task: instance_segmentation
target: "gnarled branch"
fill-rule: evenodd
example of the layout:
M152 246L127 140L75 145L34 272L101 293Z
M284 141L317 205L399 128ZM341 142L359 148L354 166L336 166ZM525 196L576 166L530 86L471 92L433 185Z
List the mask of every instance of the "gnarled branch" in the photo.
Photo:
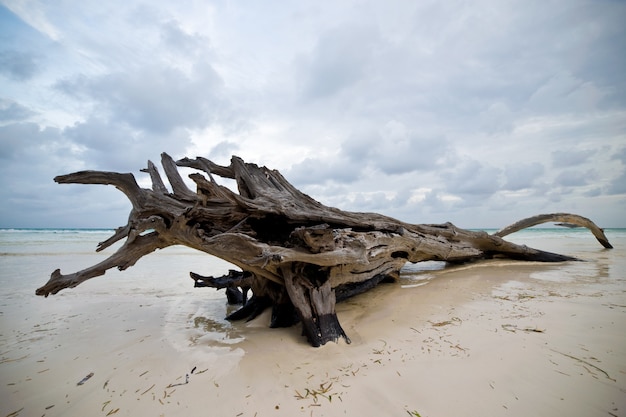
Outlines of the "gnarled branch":
M173 193L169 192L151 161L145 170L151 177L153 189L140 189L132 174L92 171L84 171L54 178L59 183L112 184L126 194L133 206L127 225L117 229L112 237L99 244L97 250L101 250L124 238L126 242L109 258L94 266L66 276L58 270L53 272L48 282L36 291L37 295L54 294L63 289L73 287L114 267L123 270L154 250L172 245L184 245L221 258L241 268L242 274L233 273L218 280L193 276L205 286L226 287L231 300L238 300L237 287L253 290L252 298L241 297L242 308L228 317L234 319L255 317L265 308L272 307L271 327L289 326L299 320L303 323L303 332L314 347L341 338L349 341L336 316L335 301L366 291L381 282L395 280L406 263L434 260L456 263L499 257L531 261L556 262L576 260L569 256L547 252L506 241L502 237L516 230L547 221L563 221L588 227L605 247L611 247L602 230L586 218L564 213L536 216L517 223L494 234L457 228L451 223L435 225L406 223L380 214L349 212L326 206L296 189L279 172L245 162L235 156L228 167L221 166L203 158L174 160L164 152L162 164ZM197 187L196 192L191 191L180 176L176 166L190 167L199 171L190 175ZM218 184L214 175L236 180L238 193Z

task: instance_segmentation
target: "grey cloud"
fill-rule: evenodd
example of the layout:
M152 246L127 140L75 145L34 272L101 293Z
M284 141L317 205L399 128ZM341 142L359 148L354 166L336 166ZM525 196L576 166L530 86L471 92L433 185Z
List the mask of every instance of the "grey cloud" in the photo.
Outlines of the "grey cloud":
M622 164L626 165L626 147L622 148L613 154L612 159L621 161Z
M29 108L18 103L12 100L0 98L0 122L17 122L25 120L37 114L37 113Z
M67 77L59 80L54 83L54 89L71 97L75 99L83 100L89 98L88 91L90 87L90 82L87 76L83 74L79 74L72 77Z
M327 108L343 117L347 114L383 122L392 117L411 117L413 126L437 126L440 132L446 124L467 131L478 129L494 133L508 132L522 118L538 114L568 114L572 112L589 111L605 99L608 93L593 74L579 71L579 59L582 45L587 52L604 39L594 31L589 39L579 36L578 27L562 17L568 15L582 27L600 28L603 17L593 12L591 22L585 15L593 6L576 4L568 8L547 8L532 4L519 8L505 2L482 8L461 8L452 3L435 3L422 3L414 8L413 28L404 27L412 19L402 19L402 27L379 25L379 33L356 41L354 49L370 44L370 51L363 53L360 65L351 66L359 70L350 77L354 84L341 84L336 88L319 89L334 93L345 90L351 93L337 97L330 93L325 97L334 97ZM307 74L316 74L315 58L304 62L309 66ZM329 80L328 86L332 85L332 76L319 77L311 76L313 80ZM312 56L322 55L321 39ZM364 24L370 23L371 16L364 16ZM359 92L351 95L352 87ZM352 57L347 53L345 63ZM336 73L343 74L341 66ZM361 17L357 12L355 20Z
M619 194L626 194L626 168L622 168L621 174L612 180L608 186L607 193L612 195ZM626 167L626 147L619 150L613 155L611 159L620 161L622 165Z
M440 166L442 159L446 156L449 149L448 141L441 137L429 137L421 135L407 127L402 123L395 121L389 121L376 131L363 131L354 134L341 144L341 154L345 159L353 161L381 171L386 174L393 175L416 171L426 171Z
M56 175L70 172L54 167L45 167L46 161L42 161L39 165L30 168L29 178L12 181L0 190L0 197L4 203L0 207L0 226L5 227L91 227L98 225L102 227L112 227L122 225L127 217L130 207L127 199L117 190L113 187L76 185L63 185L55 184L51 179ZM19 169L19 166L11 166L12 170Z
M416 21L420 24L417 33L420 39L427 39L428 43L417 43L413 50L425 49L433 55L424 62L456 63L451 67L442 66L438 69L444 81L433 74L440 87L436 90L461 99L453 114L485 108L500 100L511 110L533 114L546 113L556 114L591 110L595 104L605 102L609 94L621 95L624 100L623 76L616 77L609 85L622 85L620 89L606 89L604 79L597 71L587 70L598 50L603 50L602 59L591 65L598 66L613 61L615 65L604 70L616 74L623 74L626 70L622 54L618 52L626 39L624 25L617 23L617 16L624 16L624 5L609 2L572 4L568 7L547 7L537 4L514 5L510 3L502 3L462 10L452 10L456 6L445 2L425 10L419 8ZM424 13L429 13L428 22L424 22ZM607 25L607 15L612 22Z
M175 157L182 154L191 141L187 133L182 129L171 131L163 135L137 130L126 124L97 118L90 118L84 122L78 123L64 130L64 135L80 148L80 158L92 167L107 170L120 170L124 171L133 170L145 166L147 160L151 159L156 161L160 160L160 153L166 151Z
M12 50L0 51L0 73L3 74L10 79L21 82L30 80L32 78L39 72L38 61L35 55L31 53Z
M586 197L596 197L602 195L602 188L598 187L591 189L583 194Z
M312 182L308 184L293 181L292 177L286 170L284 173L287 180L306 194L328 206L335 207L346 210L352 210L347 197L350 191L351 187L345 183L329 182Z
M369 160L372 153L372 149L381 139L379 133L369 128L367 129L359 129L347 138L341 141L340 146L340 153L345 159L356 162L358 161L363 162Z
M239 148L239 145L233 142L227 141L222 141L217 144L210 150L209 154L210 158L215 159L222 159L226 158L230 159L231 156L234 155Z
M554 167L567 167L576 166L586 162L596 153L594 150L583 149L579 150L571 150L563 149L561 150L553 151L551 155L552 157L552 163Z
M442 176L446 182L446 191L455 194L467 196L481 196L490 195L498 191L500 184L499 178L501 174L501 169L480 162L475 160L466 160L457 165L454 170L447 171Z
M300 162L295 164L289 169L285 171L285 176L291 182L298 185L317 184L326 182L339 183L351 183L360 177L362 166L354 161L326 160L315 158L307 158Z
M0 127L0 176L1 180L0 193L0 224L4 227L54 227L63 218L69 226L74 219L66 217L67 206L62 210L59 203L73 187L57 190L53 181L54 176L76 170L77 166L76 161L72 161L72 148L64 138L60 129L50 127L42 129L35 123L15 123ZM69 207L83 207L90 200L84 199L86 194L76 194L77 198L73 199Z
M445 140L437 138L411 138L410 140L390 143L385 140L378 142L376 147L373 149L372 156L375 156L378 150L380 158L373 160L373 166L380 168L385 174L398 174L416 171L426 171L439 167L441 158L445 156L448 145Z
M559 186L570 187L575 187L587 185L592 180L596 178L596 173L592 170L583 171L579 170L572 169L568 169L561 172L555 179L555 184Z
M430 97L429 106L445 117L464 118L467 124L480 112L493 112L493 116L481 121L498 129L507 126L496 119L499 113L517 111L537 82L537 76L526 70L529 64L536 65L537 57L525 57L521 52L511 56L511 51L522 51L530 49L522 44L533 34L519 33L519 24L512 25L510 11L505 3L492 4L488 7L461 8L447 1L420 6L416 11L414 35L402 49L413 56L407 77L413 76L414 82L418 82L420 91ZM515 17L522 20L528 13L528 7L515 11ZM500 103L500 108L493 108L494 103Z
M612 180L608 188L607 193L612 195L619 194L626 194L626 168L619 176Z
M59 186L52 181L55 176L83 169L99 169L126 172L135 172L145 164L148 157L158 158L160 151L165 150L171 153L172 144L161 138L159 143L132 135L130 131L107 123L91 120L63 130L52 127L41 128L37 123L16 123L0 126L0 176L3 180L0 189L0 199L3 203L0 208L0 223L5 227L92 227L96 225L113 227L128 215L128 200L113 187ZM182 136L181 146L188 144Z
M333 29L321 36L311 56L301 62L304 95L308 98L327 98L358 82L363 76L374 51L378 36L377 30L373 27L363 26L347 26Z
M566 72L555 74L555 75L540 86L531 96L527 104L529 109L537 113L547 114L554 113L575 113L593 111L604 97L604 93L592 82L578 79Z
M208 46L209 40L206 38L196 34L190 34L181 29L179 22L172 20L162 25L160 35L165 45L167 45L168 49L184 56L195 55L204 47Z
M379 212L382 210L388 210L392 207L396 207L396 202L388 197L383 191L377 191L379 192L365 193L357 193L354 199L350 204L352 210L364 212Z
M489 106L485 110L480 113L480 119L482 127L488 132L491 133L505 132L510 131L513 126L514 113L505 102L497 101Z
M197 128L206 126L211 120L211 110L218 109L222 104L218 92L221 87L221 79L209 65L201 65L192 76L188 76L178 69L169 67L146 67L130 73L115 73L90 80L80 78L60 83L58 88L70 93L88 95L92 100L105 104L110 113L110 117L121 122L126 122L133 127L155 133L167 133L178 127Z
M5 159L19 159L24 158L33 161L32 157L39 158L44 158L48 155L50 151L55 149L55 146L63 142L59 129L49 127L42 130L36 123L30 123L16 123L0 126L0 158Z
M388 174L397 174L418 171L427 171L438 167L442 158L445 156L448 145L444 139L435 138L409 137L411 138L396 140L384 139L376 145L374 152L379 152L380 158L374 160L374 166L378 167L384 172ZM373 152L372 156L377 155Z
M585 17L584 26L575 25L579 30L579 36L586 45L584 52L576 56L578 63L578 70L581 75L587 78L592 78L606 91L607 95L605 102L611 106L623 106L626 102L626 96L624 92L624 75L626 71L626 55L615 51L623 51L626 47L626 27L623 23L626 15L626 3L619 1L598 2L588 3L585 8L584 13Z
M532 163L511 165L505 168L505 172L506 182L503 189L514 191L530 188L532 187L536 179L540 177L545 171L544 166L537 162Z
M550 202L553 203L560 203L563 199L563 193L560 191L548 191L550 192L545 193L544 197Z
M426 193L424 199L420 202L420 206L428 208L434 211L444 211L444 206L443 202L439 196L439 192L433 188L432 190Z

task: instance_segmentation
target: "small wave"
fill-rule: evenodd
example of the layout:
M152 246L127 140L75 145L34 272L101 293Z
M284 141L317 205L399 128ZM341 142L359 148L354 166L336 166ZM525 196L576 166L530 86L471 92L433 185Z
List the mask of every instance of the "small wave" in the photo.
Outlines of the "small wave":
M11 233L39 233L62 234L67 234L90 233L113 233L116 231L113 229L109 229L91 228L87 229L79 228L0 228L0 232Z
M84 256L91 256L98 255L95 251L85 252L76 252L60 251L58 252L0 252L0 256L15 257L43 256L77 256L75 255ZM102 255L103 257L106 255Z

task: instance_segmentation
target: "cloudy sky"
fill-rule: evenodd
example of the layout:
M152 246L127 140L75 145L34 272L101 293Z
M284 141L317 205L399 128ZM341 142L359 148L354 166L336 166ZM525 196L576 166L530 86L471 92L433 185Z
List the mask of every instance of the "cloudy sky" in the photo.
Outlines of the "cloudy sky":
M117 227L126 224L130 204L114 187L54 184L53 176L84 169L131 172L147 187L146 174L138 172L151 160L158 164L163 150L176 158L202 156L227 165L232 154L279 171L293 184L321 202L347 210L380 212L414 223L452 222L461 227L500 227L534 214L563 211L589 216L603 227L626 226L626 2L617 0L421 1L268 1L0 0L0 227Z

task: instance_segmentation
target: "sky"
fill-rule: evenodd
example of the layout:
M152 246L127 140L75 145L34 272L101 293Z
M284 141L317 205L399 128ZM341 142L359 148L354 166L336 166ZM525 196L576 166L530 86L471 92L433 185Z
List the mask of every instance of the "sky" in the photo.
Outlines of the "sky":
M626 2L621 0L401 1L340 1L82 0L0 0L0 227L66 227L109 228L126 225L131 206L126 197L112 186L55 184L54 176L87 169L133 173L143 187L150 187L148 175L140 172L150 159L159 166L162 151L177 158L202 156L227 166L232 155L281 172L292 184L322 203L345 210L382 213L411 223L453 223L462 228L498 228L535 214L570 211L590 218L602 227L626 227Z

